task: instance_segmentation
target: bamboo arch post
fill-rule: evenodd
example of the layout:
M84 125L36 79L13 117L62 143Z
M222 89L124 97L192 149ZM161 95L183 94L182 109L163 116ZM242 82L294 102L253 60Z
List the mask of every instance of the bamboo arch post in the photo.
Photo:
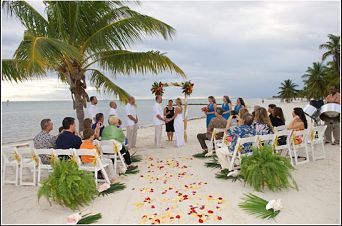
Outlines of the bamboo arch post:
M188 114L188 104L187 99L188 101L188 96L189 95L185 94L184 107L184 139L186 143L188 141L187 137L188 139L187 134L187 130Z

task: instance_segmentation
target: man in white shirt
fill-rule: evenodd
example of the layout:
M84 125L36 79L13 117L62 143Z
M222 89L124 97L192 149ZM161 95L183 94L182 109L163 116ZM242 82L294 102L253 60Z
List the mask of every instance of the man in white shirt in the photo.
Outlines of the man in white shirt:
M135 106L135 98L133 97L129 97L127 105L125 107L125 118L127 129L128 149L130 149L135 148L136 144L137 134L138 127L137 122L138 124L138 119Z
M90 105L88 105L87 109L88 113L88 117L92 119L94 124L96 121L96 119L95 118L97 113L99 113L98 107L96 106L98 102L96 97L95 96L91 96L90 99L90 103L91 101Z
M153 119L155 130L155 146L157 147L161 147L161 143L162 127L166 120L165 119L163 116L163 113L161 105L162 101L162 96L158 95L157 95L155 99L156 101L153 107Z
M114 115L114 116L118 117L117 110L116 112L117 106L116 102L112 101L111 100L109 104L110 108L108 113L109 117L110 115Z

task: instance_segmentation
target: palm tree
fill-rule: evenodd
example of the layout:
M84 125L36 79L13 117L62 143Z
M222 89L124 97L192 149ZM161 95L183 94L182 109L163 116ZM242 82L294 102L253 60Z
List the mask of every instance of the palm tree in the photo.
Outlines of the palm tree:
M326 66L327 68L326 73L327 71L327 78L328 82L327 86L329 87L333 85L337 86L338 88L340 85L340 80L339 71L337 71L335 63L333 61L329 61Z
M293 82L293 81L289 79L282 82L280 88L279 86L280 91L278 93L281 99L287 101L285 102L289 102L292 101L295 97L296 99L297 93L298 95L298 90L296 88L298 85L294 83Z
M306 72L302 77L304 79L304 83L306 88L305 93L307 99L319 99L324 98L327 94L327 86L328 82L327 77L327 67L320 62L314 62L311 68L309 66Z
M333 61L335 65L336 70L338 73L339 76L340 74L340 36L336 36L332 34L327 35L329 39L330 40L325 43L320 45L319 48L322 49L327 50L324 54L323 52L322 59L323 61L330 56L331 56L333 57Z
M24 36L12 59L2 59L2 79L16 82L45 77L47 72L54 72L61 82L68 84L81 131L83 128L84 112L83 108L89 100L86 90L88 80L98 89L106 93L112 93L119 97L120 101L127 102L129 94L113 82L110 78L115 78L119 75L130 75L134 73L144 74L148 73L157 74L165 71L174 72L182 77L186 77L184 72L164 54L157 51L137 52L129 51L128 48L132 47L137 41L141 41L146 35L150 36L159 35L166 40L173 37L175 29L159 20L132 10L127 6L118 1L44 1L46 16L41 15L28 3L24 1L2 1L2 7L8 14L16 16L25 28Z

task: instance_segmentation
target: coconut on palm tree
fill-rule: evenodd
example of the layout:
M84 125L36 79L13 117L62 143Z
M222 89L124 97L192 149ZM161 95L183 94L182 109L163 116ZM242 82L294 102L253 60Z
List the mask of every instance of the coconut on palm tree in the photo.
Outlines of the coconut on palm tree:
M324 98L327 94L327 87L328 83L327 72L327 68L323 63L319 62L314 62L311 68L309 66L306 72L302 77L305 85L305 94L308 100L309 99L320 99Z
M2 79L19 82L31 79L44 78L49 71L55 73L62 82L68 84L81 131L83 128L84 112L83 108L89 100L86 90L87 80L99 90L117 95L121 101L126 102L129 96L127 92L114 83L111 79L119 75L130 75L134 73L144 74L149 72L155 74L166 71L172 72L185 77L185 73L164 54L157 51L135 52L127 50L147 35L151 36L158 35L165 39L173 38L175 29L159 20L139 13L131 9L123 3L118 1L44 1L46 15L42 15L38 12L28 3L24 1L2 1L2 7L8 13L15 16L25 28L23 39L14 54L13 59L2 59Z
M327 50L325 51L327 52L323 53L322 58L323 62L326 59L331 56L333 59L336 71L340 76L340 36L332 35L334 34L329 34L328 36L329 40L325 43L320 45L319 48L322 49Z
M293 82L293 81L289 79L282 82L280 88L279 86L280 91L278 93L280 98L285 101L288 102L292 101L293 99L297 97L298 91L296 88L298 85Z

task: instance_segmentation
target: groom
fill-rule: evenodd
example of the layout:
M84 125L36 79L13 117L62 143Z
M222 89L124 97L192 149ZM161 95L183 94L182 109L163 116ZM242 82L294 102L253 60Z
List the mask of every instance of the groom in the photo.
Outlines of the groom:
M162 127L164 123L168 120L163 117L163 113L161 105L162 101L162 96L158 95L155 98L156 103L154 104L153 109L153 119L155 130L155 146L159 148L161 148L161 143Z

